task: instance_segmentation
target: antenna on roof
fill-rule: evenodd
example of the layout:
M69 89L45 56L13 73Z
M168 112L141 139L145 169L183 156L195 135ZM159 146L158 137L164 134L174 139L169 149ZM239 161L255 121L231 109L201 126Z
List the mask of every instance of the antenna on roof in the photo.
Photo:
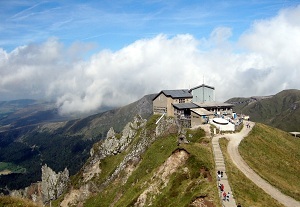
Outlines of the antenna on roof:
M203 97L202 102L204 103L205 102L204 99L204 73L203 75L203 88L202 86L203 92Z

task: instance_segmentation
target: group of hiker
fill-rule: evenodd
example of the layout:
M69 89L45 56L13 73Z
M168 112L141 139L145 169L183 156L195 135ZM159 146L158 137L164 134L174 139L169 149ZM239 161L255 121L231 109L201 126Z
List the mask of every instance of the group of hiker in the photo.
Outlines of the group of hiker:
M219 182L219 187L221 194L223 198L223 201L229 201L230 197L230 192L228 192L226 193L224 189L224 185L220 183Z
M231 196L230 192L228 192L226 193L224 189L224 184L223 184L219 182L218 186L221 194L222 200L225 201L229 202L230 196ZM223 177L223 171L217 171L217 175L218 181L222 181L221 180ZM237 206L237 207L241 207L241 206L240 202Z
M224 185L220 183L219 184L219 188L221 193L223 197L223 201L229 201L230 197L230 192L227 192L227 194L224 190ZM223 178L223 171L218 171L217 173L218 181L222 180L220 179Z

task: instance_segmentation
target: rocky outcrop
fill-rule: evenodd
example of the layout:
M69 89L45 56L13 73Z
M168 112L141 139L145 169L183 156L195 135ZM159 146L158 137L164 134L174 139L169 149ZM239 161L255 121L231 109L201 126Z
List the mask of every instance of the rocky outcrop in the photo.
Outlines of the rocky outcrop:
M143 151L143 146L147 146L146 142L151 141L145 137L144 137L143 141L138 142L126 156L116 169L106 180L101 186L96 186L93 181L93 178L98 176L101 172L100 164L102 159L106 158L108 156L112 156L122 152L126 150L136 136L139 130L146 125L147 120L142 118L140 115L134 117L133 121L128 123L124 128L120 134L115 133L114 129L111 127L107 134L106 139L95 144L94 145L90 152L91 156L85 165L82 170L82 178L79 189L73 189L65 196L63 202L62 200L61 206L69 206L76 205L82 202L89 197L93 191L99 191L117 177L119 173L127 167L130 162L130 165L135 165L139 160L139 156ZM129 175L129 169L127 175Z
M155 130L156 134L156 136L161 136L167 134L177 134L181 132L180 124L177 123L176 119L169 117L162 117L164 118L160 121L158 123Z
M188 144L189 142L184 134L180 134L178 137L177 142L178 145L183 144Z
M67 187L69 180L69 172L67 168L62 172L57 173L57 174L50 168L46 165L42 166L42 180L41 184L43 203L48 202L48 201L57 199L64 191Z
M116 134L113 128L108 131L106 139L102 142L96 143L90 152L91 157L90 160L83 169L83 181L86 182L90 180L95 176L99 174L101 171L100 167L99 167L101 160L108 156L115 155L124 151L132 141L141 127L145 126L147 120L143 119L140 115L134 117L133 121L128 123L124 128L121 135Z
M67 168L62 172L55 173L51 168L46 165L43 165L41 171L42 169L42 181L37 183L34 183L24 189L11 191L10 194L12 196L30 199L36 203L41 204L41 205L50 201L50 200L54 200L58 198L66 189L68 185L69 181L69 172Z
M102 159L108 156L113 155L120 153L125 150L135 136L137 132L137 130L145 125L147 120L142 118L142 117L138 115L136 116L135 116L133 121L128 123L124 128L120 135L116 134L113 128L110 128L110 129L107 134L106 139L93 147L90 152L91 157L95 157L98 159Z
M156 125L150 127L146 127L146 121L139 116L136 116L133 121L127 124L124 128L121 134L116 134L112 127L108 132L106 139L94 145L90 152L91 156L82 170L82 178L79 182L79 189L72 189L65 197L60 206L68 206L77 205L84 202L86 198L93 193L100 192L111 183L118 179L121 183L125 183L129 177L138 165L141 159L142 155L151 144L159 137L165 133L172 134L178 134L180 128L174 119L165 117ZM101 165L101 160L108 156L113 156L126 150L126 154L123 159L111 174L100 185L95 183L93 178L97 178L101 174L100 163ZM122 176L118 176L121 174L122 172Z
M16 190L14 190L10 192L10 196L15 197L24 198L29 199L36 203L40 205L43 205L43 203L41 189L41 184L39 181L38 183L34 183L24 189Z

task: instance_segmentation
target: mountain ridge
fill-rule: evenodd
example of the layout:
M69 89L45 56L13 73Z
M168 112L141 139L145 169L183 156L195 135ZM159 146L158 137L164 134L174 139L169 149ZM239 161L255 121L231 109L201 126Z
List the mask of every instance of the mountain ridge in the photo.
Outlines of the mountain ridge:
M284 90L274 95L268 96L255 96L247 98L241 97L231 98L225 102L234 104L233 110L238 113L249 115L251 120L269 125L282 130L287 131L300 131L300 119L297 117L300 117L300 90L294 89L290 89L288 90Z

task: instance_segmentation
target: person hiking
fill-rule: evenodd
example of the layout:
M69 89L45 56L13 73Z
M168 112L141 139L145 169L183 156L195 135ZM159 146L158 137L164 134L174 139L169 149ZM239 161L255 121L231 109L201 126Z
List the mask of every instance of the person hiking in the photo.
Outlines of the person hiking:
M226 196L227 201L229 202L230 194L230 192L228 192Z
M226 197L227 195L225 191L223 193L223 200L226 201Z
M221 184L221 189L222 193L224 190L224 186L225 185Z

